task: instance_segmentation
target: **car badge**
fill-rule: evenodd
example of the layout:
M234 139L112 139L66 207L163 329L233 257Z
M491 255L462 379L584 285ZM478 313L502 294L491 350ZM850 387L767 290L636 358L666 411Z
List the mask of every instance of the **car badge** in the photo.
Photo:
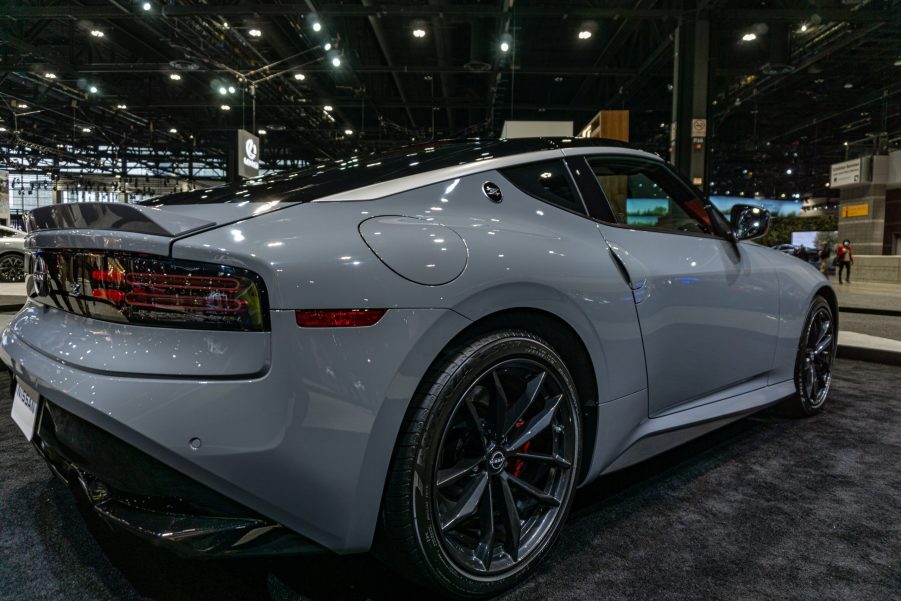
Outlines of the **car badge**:
M48 286L49 272L46 262L40 255L34 257L29 290L29 295L33 297L42 296L46 295Z
M483 192L487 198L493 202L497 203L501 202L503 197L500 188L494 183L489 181L484 183L482 187Z

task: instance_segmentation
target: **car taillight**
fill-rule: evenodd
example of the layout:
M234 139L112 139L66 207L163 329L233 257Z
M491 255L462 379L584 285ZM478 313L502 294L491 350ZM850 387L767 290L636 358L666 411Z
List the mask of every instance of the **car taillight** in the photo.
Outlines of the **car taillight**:
M82 256L85 263L83 272L86 289L82 292L100 304L91 313L99 319L115 317L110 311L110 307L127 322L143 325L250 331L263 331L269 328L265 288L260 277L247 270L226 266L178 260L171 260L138 255L121 255L89 253Z

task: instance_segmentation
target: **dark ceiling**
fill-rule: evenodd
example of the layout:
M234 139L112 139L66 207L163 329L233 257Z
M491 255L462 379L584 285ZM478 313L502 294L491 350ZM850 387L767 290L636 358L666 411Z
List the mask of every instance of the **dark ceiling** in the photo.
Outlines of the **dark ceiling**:
M87 169L114 172L124 156L165 172L176 170L170 158L189 156L199 164L220 165L231 134L237 127L265 131L262 160L270 166L334 157L436 138L497 136L506 119L573 120L578 131L600 108L631 109L631 139L639 146L663 154L667 152L673 80L673 33L681 19L711 19L710 136L712 189L719 192L823 194L829 164L855 152L898 144L901 134L901 2L896 0L698 1L650 0L419 0L387 4L372 0L241 3L148 1L87 1L54 2L9 2L0 14L0 164L12 164L15 155L36 157L62 153L62 161L79 160ZM743 42L741 36L754 32L757 39Z

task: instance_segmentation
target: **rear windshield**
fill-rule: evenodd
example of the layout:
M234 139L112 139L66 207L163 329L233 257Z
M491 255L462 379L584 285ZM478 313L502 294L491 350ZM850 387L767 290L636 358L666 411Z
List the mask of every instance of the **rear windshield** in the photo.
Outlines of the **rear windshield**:
M551 140L532 139L519 141L496 140L434 143L407 147L389 154L364 156L318 164L298 170L246 180L240 183L158 197L140 203L151 206L217 203L266 202L277 201L288 202L306 202L373 184L416 174L486 159L555 147L556 143Z

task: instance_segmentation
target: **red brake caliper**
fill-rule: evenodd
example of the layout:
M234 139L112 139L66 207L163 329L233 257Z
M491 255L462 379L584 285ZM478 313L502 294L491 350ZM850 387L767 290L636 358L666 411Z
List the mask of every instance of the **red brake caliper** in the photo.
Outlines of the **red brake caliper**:
M519 477L520 472L523 466L523 460L517 459L514 465L513 474L515 477ZM520 452L524 453L528 453L528 451L531 441L529 441L521 448ZM514 429L517 429L521 427L525 424L525 420L521 420L514 425Z

